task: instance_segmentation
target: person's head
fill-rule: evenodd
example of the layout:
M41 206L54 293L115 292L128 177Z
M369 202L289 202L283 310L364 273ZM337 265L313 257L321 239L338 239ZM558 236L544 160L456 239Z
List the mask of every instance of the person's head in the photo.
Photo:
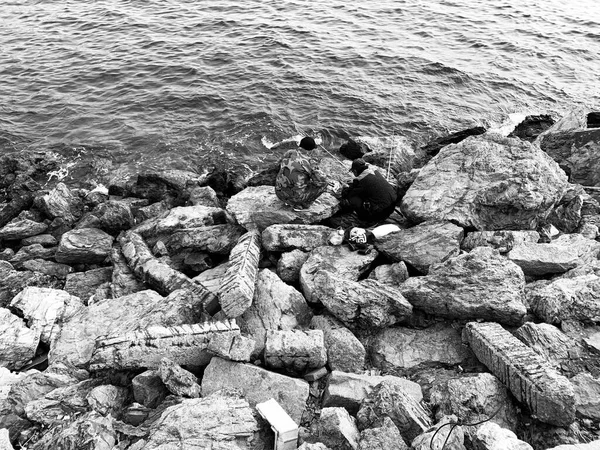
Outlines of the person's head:
M299 147L305 150L309 150L309 151L314 149L317 147L316 143L314 139L310 137L303 137L299 144Z
M350 171L356 176L360 175L364 170L366 170L368 166L366 162L361 158L356 158L352 163L352 165Z

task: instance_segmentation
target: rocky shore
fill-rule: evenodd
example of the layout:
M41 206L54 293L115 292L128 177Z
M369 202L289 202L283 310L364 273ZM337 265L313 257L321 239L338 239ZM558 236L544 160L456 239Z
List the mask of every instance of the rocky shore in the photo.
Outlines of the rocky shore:
M152 450L157 449L253 449L284 448L256 407L273 398L298 426L298 439L284 447L308 450L445 449L591 449L600 447L600 204L600 132L593 113L574 113L555 122L547 116L530 117L507 138L477 128L452 135L419 149L398 149L391 156L363 147L365 159L391 173L403 195L389 221L400 229L375 240L374 249L366 254L329 242L338 227L353 224L353 217L339 213L339 185L349 181L350 158L323 153L320 166L334 185L307 210L294 211L275 197L272 168L260 173L168 170L148 172L108 171L101 186L85 186L85 176L70 184L55 155L34 153L0 155L0 449Z

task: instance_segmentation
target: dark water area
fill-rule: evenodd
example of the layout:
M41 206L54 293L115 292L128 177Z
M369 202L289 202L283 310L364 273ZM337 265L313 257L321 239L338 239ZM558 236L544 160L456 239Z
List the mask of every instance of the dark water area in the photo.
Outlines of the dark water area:
M600 5L597 1L437 0L356 1L352 2L193 0L3 0L0 16L0 152L28 149L56 151L69 159L100 159L141 168L169 167L196 170L211 164L256 166L279 155L264 144L300 134L320 137L327 148L335 151L347 137L362 137L374 146L393 145L398 139L414 148L437 136L475 126L495 127L528 113L563 115L573 108L600 109Z

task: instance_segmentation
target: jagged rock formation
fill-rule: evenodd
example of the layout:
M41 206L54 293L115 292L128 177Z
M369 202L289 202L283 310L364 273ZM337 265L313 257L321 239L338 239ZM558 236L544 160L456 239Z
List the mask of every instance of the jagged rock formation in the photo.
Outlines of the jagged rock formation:
M465 328L465 336L478 359L509 388L513 395L521 402L527 405L539 420L559 426L567 426L575 420L575 398L573 388L567 379L559 374L542 358L497 324L493 323L480 323L470 322Z
M227 316L233 318L240 316L249 308L252 303L254 295L257 274L261 251L260 234L256 231L250 231L239 238L238 242L232 250L229 259L230 264L224 277L223 277L219 291L220 303L222 309Z

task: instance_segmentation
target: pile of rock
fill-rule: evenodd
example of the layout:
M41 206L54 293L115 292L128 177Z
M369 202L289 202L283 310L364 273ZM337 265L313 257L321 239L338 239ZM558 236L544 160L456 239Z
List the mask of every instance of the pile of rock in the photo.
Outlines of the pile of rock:
M556 162L532 143L483 134L443 147L414 177L399 206L412 225L378 239L368 255L328 243L334 230L325 224L340 209L337 196L326 192L307 211L294 211L278 200L272 186L250 186L229 198L225 207L204 176L181 171L145 174L103 190L72 189L61 183L43 189L35 179L49 165L43 160L4 156L0 164L7 171L0 210L0 365L2 446L33 449L68 448L149 450L168 447L245 449L273 447L273 432L256 411L257 404L274 398L300 427L299 443L304 449L465 448L539 448L600 438L600 272L598 230L600 206L577 185L571 185ZM331 179L341 180L347 175L339 164L328 164Z

